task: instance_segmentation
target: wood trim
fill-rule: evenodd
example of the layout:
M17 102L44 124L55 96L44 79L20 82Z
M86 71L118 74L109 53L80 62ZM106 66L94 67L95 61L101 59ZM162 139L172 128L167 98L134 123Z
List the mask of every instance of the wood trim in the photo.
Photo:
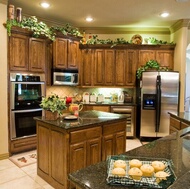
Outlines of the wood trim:
M9 153L4 153L6 154L0 154L0 160L7 159L9 158Z
M86 44L84 45L80 44L79 47L81 49L109 49L107 48L116 49L133 49L138 50L138 49L142 50L144 49L148 50L146 49L155 50L174 50L176 45L175 44L173 45L155 45L145 44L139 45L133 44L117 45L113 47L112 48L112 44L100 44L96 45Z

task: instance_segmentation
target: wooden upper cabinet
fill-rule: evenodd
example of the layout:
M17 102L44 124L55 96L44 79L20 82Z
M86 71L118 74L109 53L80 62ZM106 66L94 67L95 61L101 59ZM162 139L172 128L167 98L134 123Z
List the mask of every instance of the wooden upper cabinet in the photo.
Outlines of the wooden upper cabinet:
M139 58L138 67L145 65L147 61L148 62L150 60L155 60L156 56L155 55L155 50L139 50Z
M110 46L98 45L89 45L85 47L81 47L83 52L82 55L83 62L81 68L82 76L82 83L81 81L82 86L104 86L135 87L136 77L136 72L138 68L145 65L148 61L153 60L157 60L161 67L167 67L173 70L173 66L174 52L175 46L173 45L129 45L117 46L111 49ZM91 54L84 53L85 51L89 53Z
M79 51L79 42L77 41L73 41L69 39L60 38L56 38L56 39L53 44L53 67L56 68L64 69L68 68L73 69L77 69L80 60Z
M114 81L115 67L115 50L107 49L105 51L104 60L105 64L104 67L105 65L104 74L104 83L106 86L110 86L114 85Z
M46 40L44 39L36 38L32 38L28 36L13 33L10 37L9 40L9 70L12 71L22 71L41 72L45 72L46 56Z
M74 69L78 68L80 59L79 52L80 51L79 48L79 42L77 41L68 40L68 66L67 64L68 68L73 69Z
M67 68L67 40L62 38L56 38L56 39L53 44L53 67L56 68L64 69Z
M46 58L46 41L44 39L34 38L30 38L29 43L29 70L35 72L45 72Z
M114 77L113 77L115 65L115 52L114 50L104 49L99 49L95 50L94 60L93 69L93 75L94 73L93 81L93 85L96 86L100 86L104 85L105 86L110 86L114 85Z
M160 65L160 66L164 67L168 67L168 68L173 70L174 58L174 51L172 50L157 50L156 53L156 59Z
M94 58L94 50L90 49L86 49L82 50L82 55L81 70L80 68L81 72L81 85L86 86L91 86L92 84L92 66Z
M126 83L124 83L128 86L135 86L136 78L136 73L138 61L138 52L135 50L127 50L127 56L126 71Z
M27 36L22 35L18 34L12 34L9 38L9 70L12 71L16 70L20 71L24 71L28 70L29 60L29 37Z
M125 79L126 71L126 54L127 54L126 50L116 50L116 54L115 67L115 85L118 86L124 86L126 81Z
M104 77L105 69L104 64L105 66L104 55L104 50L100 49L96 49L98 50L95 50L94 60L93 69L93 85L96 86L104 85Z

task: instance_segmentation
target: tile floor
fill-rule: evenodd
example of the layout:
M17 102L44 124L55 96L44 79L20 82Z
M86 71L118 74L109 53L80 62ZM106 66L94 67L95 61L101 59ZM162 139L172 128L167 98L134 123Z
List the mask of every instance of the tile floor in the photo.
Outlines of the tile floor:
M6 160L0 160L0 189L13 189L11 188L20 189L54 189L50 185L38 176L37 173L36 164L29 165L25 167L20 168L18 167L8 159L4 159ZM140 146L142 145L140 141L137 139L129 139L131 140L127 140L127 146L126 151L127 151Z

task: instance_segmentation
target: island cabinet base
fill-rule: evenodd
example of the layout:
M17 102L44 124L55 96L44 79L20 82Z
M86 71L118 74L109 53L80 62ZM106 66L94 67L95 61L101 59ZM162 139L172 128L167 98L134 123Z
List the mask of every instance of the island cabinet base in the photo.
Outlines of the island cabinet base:
M38 155L37 162L37 174L41 177L56 189L77 189L77 187L68 181L68 174L74 172L78 170L107 159L105 158L109 155L115 155L120 153L124 153L126 148L126 120L120 120L103 123L94 124L91 126L79 127L73 128L69 130L41 121L37 120L37 151Z

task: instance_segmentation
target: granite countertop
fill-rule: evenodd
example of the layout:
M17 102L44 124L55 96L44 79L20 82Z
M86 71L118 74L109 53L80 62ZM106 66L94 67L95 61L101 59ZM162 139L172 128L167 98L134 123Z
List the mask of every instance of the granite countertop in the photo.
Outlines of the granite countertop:
M94 103L90 102L88 103L83 103L83 105L99 106L136 106L136 104L131 102L132 103L118 103L114 102L116 103L109 102L105 102L101 103L95 102Z
M154 141L142 146L127 152L123 155L132 156L138 158L146 157L155 158L165 158L173 161L173 170L177 178L177 180L169 188L174 189L172 188L176 188L190 189L190 179L189 175L190 167L190 133L190 127L187 128L162 138ZM76 184L82 189L119 189L125 189L133 187L121 186L114 186L108 185L106 181L107 175L107 167L106 162L101 162L94 165L89 166L86 168L80 170L73 173L70 173L68 177L70 181ZM185 182L182 181L185 180Z
M180 112L176 114L169 112L170 115L179 119L182 121L186 122L190 124L190 112Z
M68 130L77 129L75 128L92 127L93 125L97 126L97 124L107 123L111 122L115 122L119 120L126 120L127 116L123 114L117 114L99 111L91 110L92 111L88 111L80 112L79 115L78 119L72 119L74 120L69 119L65 119L68 115L72 115L69 113L63 114L62 118L58 118L57 120L47 120L43 117L34 117L35 120L42 121L49 124Z

